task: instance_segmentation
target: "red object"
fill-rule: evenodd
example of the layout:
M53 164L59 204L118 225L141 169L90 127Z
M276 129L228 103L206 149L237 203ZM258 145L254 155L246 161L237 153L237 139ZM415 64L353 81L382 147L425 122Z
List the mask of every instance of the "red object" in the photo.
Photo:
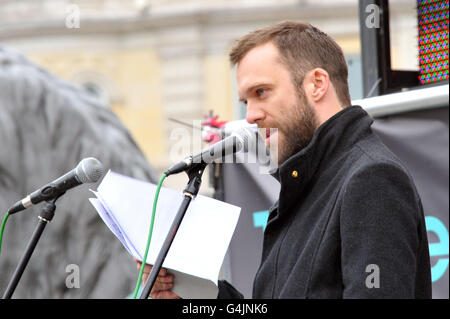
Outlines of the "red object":
M220 129L224 127L224 125L229 121L218 121L219 116L217 115L213 116L211 112L210 115L205 115L205 119L206 120L202 121L203 133L202 131L203 140L208 143L213 144L221 140L222 139Z
M208 126L216 128L221 128L229 121L218 121L218 115L214 115L216 116L205 116L205 120L202 123L203 126Z

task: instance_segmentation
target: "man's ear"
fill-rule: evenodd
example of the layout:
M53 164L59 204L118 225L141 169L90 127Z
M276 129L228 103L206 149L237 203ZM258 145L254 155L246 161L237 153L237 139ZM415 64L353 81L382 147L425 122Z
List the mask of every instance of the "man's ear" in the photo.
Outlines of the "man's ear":
M330 84L329 76L328 72L321 68L316 68L307 73L305 77L304 86L305 84L305 90L311 101L316 103L323 99L328 91Z

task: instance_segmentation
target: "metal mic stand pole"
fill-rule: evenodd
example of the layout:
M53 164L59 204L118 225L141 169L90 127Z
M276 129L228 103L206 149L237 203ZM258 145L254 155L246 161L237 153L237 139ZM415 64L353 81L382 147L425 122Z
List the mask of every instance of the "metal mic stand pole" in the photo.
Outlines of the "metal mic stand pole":
M46 226L52 219L54 215L56 207L55 203L58 198L64 194L61 194L56 198L52 200L46 201L42 210L41 214L38 216L39 220L34 232L27 246L24 254L12 277L4 294L2 299L10 299L16 288L29 261L40 238Z
M168 234L153 266L143 290L139 299L147 299L154 285L161 268L181 223L192 199L197 195L201 185L201 178L207 164L203 163L199 163L187 171L189 181L183 192L184 194L184 198L175 217Z

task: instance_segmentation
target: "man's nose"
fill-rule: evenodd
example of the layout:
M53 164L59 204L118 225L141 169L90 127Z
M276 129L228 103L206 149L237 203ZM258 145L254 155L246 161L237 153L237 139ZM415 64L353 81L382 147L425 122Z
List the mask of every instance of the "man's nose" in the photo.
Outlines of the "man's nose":
M265 114L261 109L254 105L253 105L249 102L247 102L247 106L246 119L248 123L252 124L256 124L260 121L264 119L265 115Z

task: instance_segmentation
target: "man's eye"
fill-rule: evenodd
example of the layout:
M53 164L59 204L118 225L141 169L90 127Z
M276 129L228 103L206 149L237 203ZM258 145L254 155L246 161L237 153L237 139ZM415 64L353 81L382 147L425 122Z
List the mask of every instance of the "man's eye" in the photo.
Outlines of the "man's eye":
M258 96L264 95L263 94L267 91L265 89L257 89L256 92Z

